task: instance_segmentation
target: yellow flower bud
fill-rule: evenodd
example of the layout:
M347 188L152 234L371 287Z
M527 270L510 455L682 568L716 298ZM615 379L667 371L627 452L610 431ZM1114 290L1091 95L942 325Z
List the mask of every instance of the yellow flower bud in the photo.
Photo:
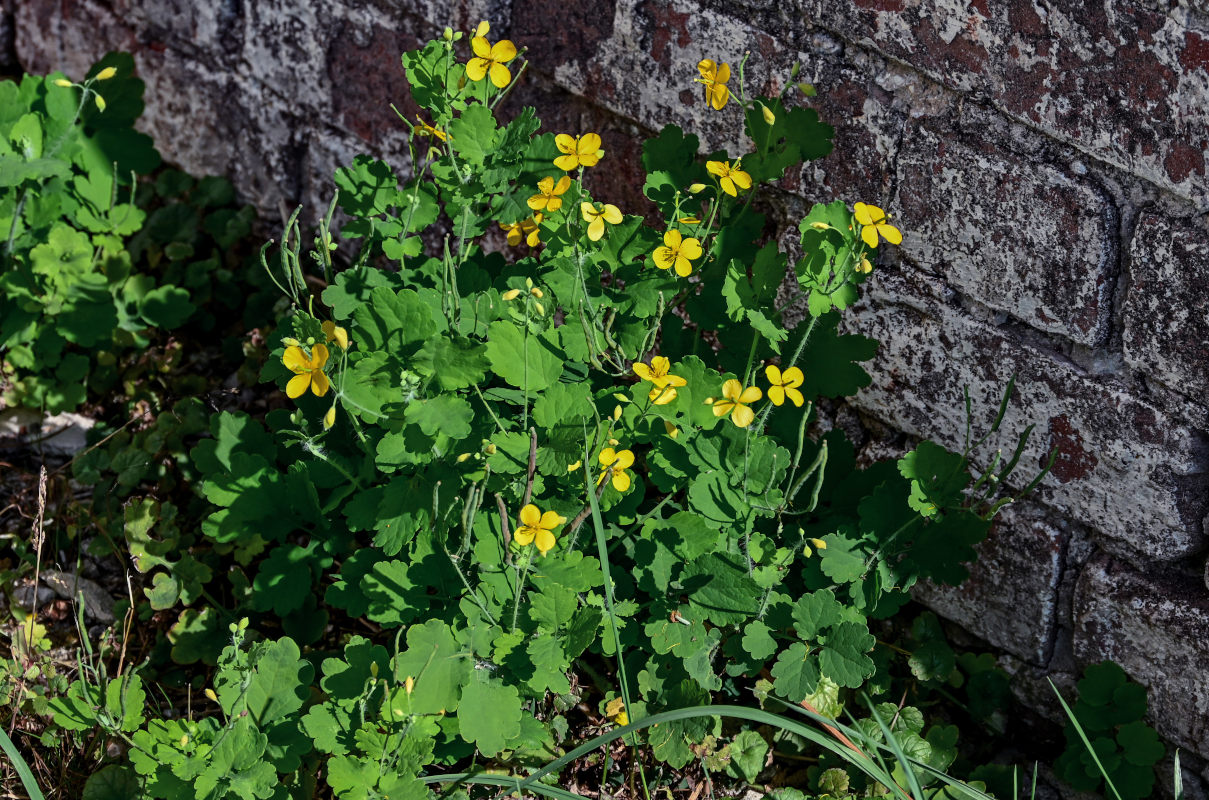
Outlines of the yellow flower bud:
M534 287L530 289L530 294L536 298L540 299L544 297L543 291L540 288Z
M622 405L618 404L613 411L612 415L612 419L615 421L620 420L623 413Z
M702 183L693 183L688 187L688 191L693 194L698 193L702 191L706 188L706 184Z
M776 118L774 113L767 106L761 105L762 113L764 121L770 126L775 124Z
M582 460L578 460L572 464L568 466L567 470L568 474L569 474L579 469L582 465Z
M620 444L620 442L617 438L610 437L608 441L611 446L616 446Z
M117 73L116 67L110 66L100 71L94 78L98 81L104 81L113 78Z
M464 453L459 455L456 459L456 463L460 464L464 462L471 457L471 453Z
M865 274L872 272L873 266L867 257L862 257L860 264L856 266L856 271Z
M803 556L807 558L811 557L813 553L809 545L803 545Z
M207 688L204 692L205 697L214 702L218 702L218 698L215 692L212 688Z
M526 284L526 288L532 289L534 285L534 284L531 278L526 278L525 282Z
M816 230L828 230L833 227L825 222L811 222L810 227Z
M415 683L415 680L413 676L408 676L405 680L405 684L404 686L406 694L410 696L413 692Z
M442 37L445 41L449 42L453 41L454 37L454 33L451 27L446 26L442 33Z
M246 630L249 626L249 619L246 617L244 617L239 620L238 626L240 630Z
M534 304L538 314L544 316L544 312L545 313L543 304L535 300Z
M484 451L488 456L496 454L498 449L496 445L492 443L489 443L485 446Z
M99 111L104 112L106 108L106 103L103 97L98 94L94 96L94 100L95 104Z
M511 301L517 298L520 294L520 289L512 289L503 293L502 298L505 301Z
M334 425L336 418L336 408L334 404L325 414L323 420L323 425L325 430L329 429Z
M190 737L186 734L180 738L180 745L182 748L188 745Z
M371 677L376 678L378 674L379 668L377 662L371 662L369 668L371 675Z
M824 540L817 538L812 538L809 540L816 550L823 550L827 549L827 544Z
M293 337L283 337L282 341L283 345L295 347L301 346L301 342Z
M614 393L613 397L621 403L630 403L631 399L626 395L622 393Z
M69 88L73 85L71 81L64 79L57 79L53 81L54 85L61 88Z
M486 37L490 30L490 24L486 19L477 24L474 35L477 37Z

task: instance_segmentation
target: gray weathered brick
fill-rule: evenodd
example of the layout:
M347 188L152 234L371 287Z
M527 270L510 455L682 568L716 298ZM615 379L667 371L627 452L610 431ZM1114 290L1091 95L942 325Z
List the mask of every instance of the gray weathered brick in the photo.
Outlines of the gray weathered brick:
M1169 572L1159 575L1140 573L1109 557L1100 556L1087 563L1079 580L1075 603L1075 655L1086 665L1108 659L1118 662L1132 678L1148 687L1151 722L1163 736L1204 756L1209 756L1209 624L1209 599L1199 582Z
M904 235L902 253L924 269L942 276L946 281L982 303L1008 313L1040 330L1060 334L1082 344L1093 345L1105 338L1111 309L1112 273L1116 264L1116 212L1109 199L1086 182L1046 164L1021 164L1021 159L986 142L969 144L953 134L937 133L915 123L909 129L898 160L895 206Z
M1124 306L1124 345L1126 361L1177 391L1204 403L1209 392L1209 295L1204 288L1209 285L1209 236L1204 227L1173 220L1153 213L1141 216L1130 245L1130 283Z
M1052 651L1058 601L1057 594L1063 567L1063 553L1068 533L1051 512L1025 501L1018 505L1010 505L1000 513L988 538L977 549L979 558L969 566L970 578L958 587L921 584L913 592L916 598L940 614L996 646L1039 666L1046 664Z
M1202 522L1209 496L1204 468L1205 443L1203 434L1177 422L1157 408L1102 377L1091 376L1049 353L1017 341L1006 331L972 319L908 283L901 275L884 273L871 283L869 296L846 323L851 330L873 336L882 343L869 371L874 383L856 396L855 403L901 430L959 448L965 425L962 386L968 386L975 410L975 430L989 426L1011 374L1017 374L1016 391L997 444L1010 455L1015 435L1031 423L1037 426L1014 479L1026 482L1051 446L1059 446L1060 456L1039 489L1040 500L1146 557L1158 560L1175 559L1196 551L1203 543Z

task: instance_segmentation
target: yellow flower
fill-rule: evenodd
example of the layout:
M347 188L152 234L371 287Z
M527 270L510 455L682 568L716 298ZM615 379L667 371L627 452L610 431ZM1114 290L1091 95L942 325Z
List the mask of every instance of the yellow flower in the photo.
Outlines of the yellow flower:
M776 365L768 365L765 370L766 377L771 385L768 391L768 398L775 406L782 406L787 396L798 408L804 404L804 397L797 387L801 386L804 380L803 372L797 367L791 367L782 372Z
M568 172L580 167L591 167L597 164L600 157L601 139L598 134L591 132L578 137L573 137L567 134L558 134L555 141L558 150L565 154L553 160L554 165L558 168Z
M693 238L683 238L679 230L673 229L666 232L663 237L664 245L655 250L653 256L655 264L660 269L668 269L674 267L677 274L682 277L687 277L691 272L691 261L701 256L703 252L699 239Z
M891 244L898 245L902 240L902 234L896 227L888 224L886 215L882 209L878 207L858 202L854 204L854 217L857 223L862 226L860 233L863 240L870 248L876 248L879 240L879 235Z
M526 546L536 541L536 547L543 556L554 547L556 540L551 530L566 522L565 518L553 511L547 511L542 513L536 505L530 503L521 510L519 517L520 524L514 535L514 539L519 545Z
M538 224L542 221L543 215L539 213L531 217L511 225L500 223L500 227L507 232L507 241L510 246L518 246L523 238L531 248L540 244Z
M588 238L593 241L599 241L604 235L606 229L605 222L616 225L622 222L623 217L618 207L612 204L605 204L600 209L595 203L581 202L581 211L584 221L589 223L587 231Z
M497 88L502 89L508 86L512 79L510 70L504 65L517 56L517 50L510 40L501 40L492 46L484 36L476 36L470 41L474 55L466 65L466 75L473 81L480 81L489 74L492 84Z
M567 473L569 474L579 469L582 465L582 460L578 460L572 464L568 465L567 469Z
M611 447L606 447L599 455L599 461L603 469L597 481L598 486L611 476L612 486L619 492L626 492L631 487L631 479L626 470L634 464L634 454L628 449L616 451Z
M729 90L726 85L730 77L730 66L725 63L719 65L711 59L703 59L697 65L701 78L695 80L704 85L706 102L716 110L721 110L729 100Z
M287 384L286 393L289 398L296 399L306 393L309 387L316 396L323 397L330 388L330 382L323 369L329 357L329 352L326 346L317 343L312 350L312 354L308 357L301 347L293 346L286 348L282 360L284 366L296 374Z
M663 356L657 356L652 358L650 366L642 362L634 362L633 367L634 373L641 379L655 384L648 394L649 399L656 405L665 405L672 402L677 397L677 391L675 387L685 386L687 382L684 378L670 373L671 367L669 359Z
M527 202L529 208L535 211L556 211L560 209L563 201L561 195L567 191L571 184L570 176L563 175L555 184L553 177L542 178L538 183L538 193L530 197Z
M445 131L427 123L418 115L416 117L418 123L415 129L416 135L432 138L436 138L444 142L449 140Z
M737 197L737 188L745 190L750 189L752 185L752 180L749 174L740 169L740 160L736 160L733 165L728 161L707 161L707 170L718 177L723 191L733 197Z
M474 37L486 37L490 30L490 25L488 20L481 20L478 24L474 33Z
M619 697L609 701L606 705L605 712L608 718L612 720L619 726L625 726L629 724L628 712L625 709L625 704L624 699Z
M117 69L112 66L103 69L95 76L95 80L100 81L108 80L114 77L117 73Z
M753 386L744 388L737 379L729 379L724 384L722 389L723 399L713 402L713 412L716 417L721 417L730 414L733 423L740 427L746 427L754 421L755 413L748 405L762 399L762 391L757 387Z
M344 350L348 349L349 342L347 330L342 327L338 326L332 321L328 320L323 322L321 326L326 342L330 342L335 341L340 348Z

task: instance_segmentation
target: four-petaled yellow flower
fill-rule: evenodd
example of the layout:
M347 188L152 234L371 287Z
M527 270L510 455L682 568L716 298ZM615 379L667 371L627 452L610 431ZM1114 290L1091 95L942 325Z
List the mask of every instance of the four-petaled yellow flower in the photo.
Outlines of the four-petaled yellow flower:
M902 234L895 226L888 224L886 215L882 209L878 207L858 202L854 204L854 217L857 223L863 227L860 232L863 240L870 248L876 248L879 240L879 235L891 244L898 245L902 240Z
M627 449L616 451L611 447L606 447L599 455L599 461L603 469L597 481L598 486L611 476L612 486L619 492L626 492L631 487L631 479L626 470L634 464L634 456L631 450Z
M691 237L684 238L678 229L673 229L666 232L663 237L664 245L655 250L653 256L655 264L660 269L668 269L674 267L677 274L682 277L687 277L691 272L691 261L700 257L704 253L699 240Z
M601 146L601 137L597 134L592 132L576 137L566 134L557 134L555 142L558 150L565 154L553 160L554 165L558 168L569 172L581 166L586 167L593 167L599 162Z
M514 540L520 545L525 546L535 542L538 550L543 556L555 546L556 540L551 530L566 522L566 518L553 511L541 512L535 504L530 503L521 509L519 517L520 524L514 535Z
M286 395L293 400L300 397L310 389L317 396L322 397L330 390L330 382L323 369L329 357L329 351L325 345L315 344L309 357L300 346L287 347L282 357L283 364L296 375L287 382Z
M633 367L634 373L641 379L655 384L648 394L649 399L656 405L665 405L671 403L677 396L677 391L675 387L685 386L687 382L684 378L670 373L671 364L668 358L663 356L657 356L652 358L650 366L642 362L634 362Z
M619 726L623 727L629 724L628 714L625 708L625 703L623 698L618 697L610 701L606 704L605 712L608 718L615 722Z
M347 331L342 327L336 325L333 321L329 320L323 322L321 326L326 342L330 342L335 341L338 346L343 350L347 350L349 345L349 339Z
M615 225L623 222L623 217L618 207L612 204L604 204L602 209L595 204L586 201L581 203L581 211L584 221L588 222L587 234L589 239L593 241L599 241L604 235L606 229L605 222Z
M556 184L552 177L547 177L540 180L537 185L538 193L528 198L527 204L533 211L556 211L560 209L563 201L561 195L565 193L572 183L569 176L563 175Z
M740 160L736 160L733 165L728 161L707 161L707 170L718 177L722 190L733 197L737 197L737 189L748 190L752 185L752 179L748 173L740 169Z
M776 406L782 406L787 396L795 406L800 407L804 404L804 397L798 388L805 382L803 372L797 367L790 367L783 372L775 365L768 365L765 370L766 377L770 384L768 395L769 400Z
M485 37L476 36L471 39L471 45L474 55L466 65L466 74L469 79L477 82L489 75L493 85L500 89L507 87L512 79L510 70L504 65L517 56L517 50L511 41L503 39L492 46Z
M716 417L721 417L730 414L732 422L738 427L746 427L754 421L755 413L748 405L762 399L762 391L757 387L753 386L744 388L737 379L729 379L724 384L722 389L723 399L713 402L713 412Z
M507 243L511 246L518 246L523 239L530 247L535 247L541 243L539 237L539 225L542 221L543 215L539 213L531 217L511 225L500 223L500 228L507 232Z
M721 110L729 100L730 93L726 84L730 77L730 67L727 63L719 64L710 59L703 59L697 65L701 78L695 81L704 84L706 102L716 110Z
M427 123L418 115L416 117L418 123L414 128L416 135L439 139L443 142L448 140L446 132L434 126Z

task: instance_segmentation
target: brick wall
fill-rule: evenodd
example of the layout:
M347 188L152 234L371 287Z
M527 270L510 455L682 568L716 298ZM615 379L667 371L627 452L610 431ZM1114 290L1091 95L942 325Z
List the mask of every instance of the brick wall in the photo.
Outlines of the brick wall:
M886 254L850 328L881 339L871 386L854 405L868 423L955 445L964 429L962 387L967 386L985 426L1011 373L1020 376L1006 431L1037 425L1026 459L1033 466L1055 444L1062 455L1034 499L1004 514L968 584L956 589L925 588L919 596L945 616L1004 651L1027 693L1029 676L1073 674L1084 664L1111 657L1151 690L1154 723L1173 744L1209 758L1209 594L1204 532L1209 504L1209 175L1209 4L1204 0L1002 0L457 0L294 0L0 0L0 40L14 30L17 59L31 72L61 68L76 76L109 48L133 50L148 87L147 127L169 158L192 170L225 173L271 215L298 202L327 207L332 169L363 149L387 155L405 170L400 134L387 105L405 95L398 53L450 24L465 30L483 17L531 53L532 69L512 104L533 103L553 129L600 131L613 158L596 191L615 199L635 197L637 136L672 121L698 132L705 148L740 147L734 113L706 114L690 81L700 57L735 63L750 49L749 86L776 91L795 60L820 93L812 102L837 130L835 153L785 181L777 202L791 209L821 198L874 201L894 213L906 236L898 251Z

